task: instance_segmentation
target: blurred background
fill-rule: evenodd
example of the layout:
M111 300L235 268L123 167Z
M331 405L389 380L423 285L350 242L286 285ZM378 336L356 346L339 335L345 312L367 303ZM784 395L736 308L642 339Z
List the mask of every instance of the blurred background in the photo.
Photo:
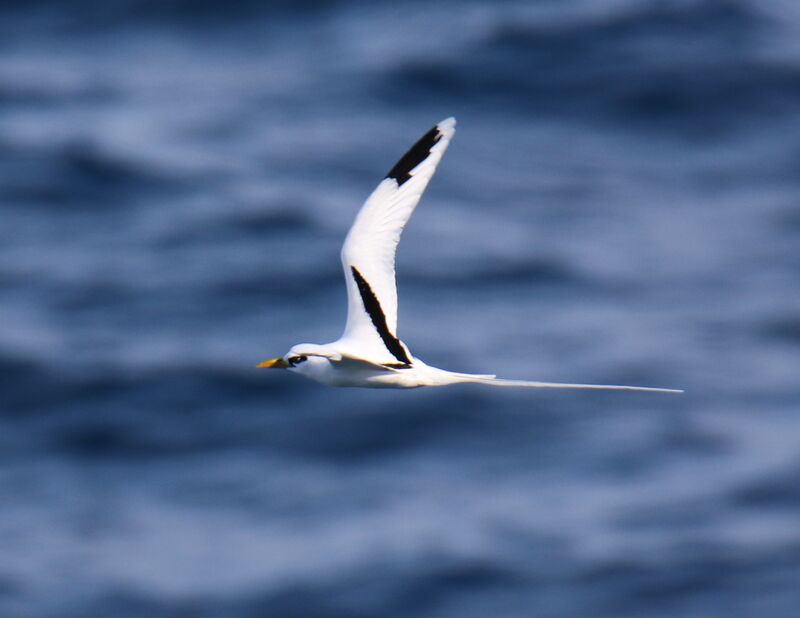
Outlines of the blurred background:
M0 14L0 615L12 617L623 617L796 616L800 602L800 5L788 0L336 1L55 1L3 2ZM403 152L433 124L451 114L459 119L457 135L403 238L399 253L400 334L415 354L436 366L515 378L685 387L685 396L492 389L472 386L410 391L335 390L253 366L297 343L334 341L343 328L346 305L338 249L362 201Z

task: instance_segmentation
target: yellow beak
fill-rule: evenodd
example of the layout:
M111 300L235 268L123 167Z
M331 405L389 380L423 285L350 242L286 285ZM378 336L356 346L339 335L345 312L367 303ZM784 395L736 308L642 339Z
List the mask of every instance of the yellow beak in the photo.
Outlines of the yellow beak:
M282 358L279 357L272 359L259 363L256 368L288 368L290 365Z

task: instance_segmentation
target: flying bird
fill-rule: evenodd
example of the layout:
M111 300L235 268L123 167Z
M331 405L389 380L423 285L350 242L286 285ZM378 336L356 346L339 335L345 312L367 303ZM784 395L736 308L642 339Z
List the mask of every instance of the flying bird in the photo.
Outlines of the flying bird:
M402 232L434 173L455 132L456 120L451 117L440 122L421 137L391 169L362 206L345 240L341 253L348 298L347 320L343 335L336 341L322 345L305 343L293 346L284 356L262 362L256 367L286 369L327 385L338 386L384 388L408 388L470 383L507 387L596 389L667 392L683 392L673 389L632 386L559 383L502 379L495 376L452 372L428 365L414 356L397 335L397 295L395 279L395 253Z

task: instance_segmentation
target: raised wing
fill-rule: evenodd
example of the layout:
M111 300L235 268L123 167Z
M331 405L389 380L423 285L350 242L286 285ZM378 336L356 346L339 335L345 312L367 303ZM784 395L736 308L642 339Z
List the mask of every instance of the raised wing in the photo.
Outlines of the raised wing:
M428 184L455 131L455 118L447 118L431 129L399 160L365 202L347 236L341 253L348 294L348 314L345 330L338 344L352 354L380 363L411 363L411 356L404 344L397 338L397 296L395 278L395 255L402 231Z

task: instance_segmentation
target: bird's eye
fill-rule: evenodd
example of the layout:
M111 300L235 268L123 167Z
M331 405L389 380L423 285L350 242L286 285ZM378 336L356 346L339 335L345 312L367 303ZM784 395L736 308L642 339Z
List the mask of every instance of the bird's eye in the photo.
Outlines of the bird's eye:
M303 362L307 360L307 356L303 355L298 355L300 356L293 356L288 359L289 363L293 365L295 365Z

